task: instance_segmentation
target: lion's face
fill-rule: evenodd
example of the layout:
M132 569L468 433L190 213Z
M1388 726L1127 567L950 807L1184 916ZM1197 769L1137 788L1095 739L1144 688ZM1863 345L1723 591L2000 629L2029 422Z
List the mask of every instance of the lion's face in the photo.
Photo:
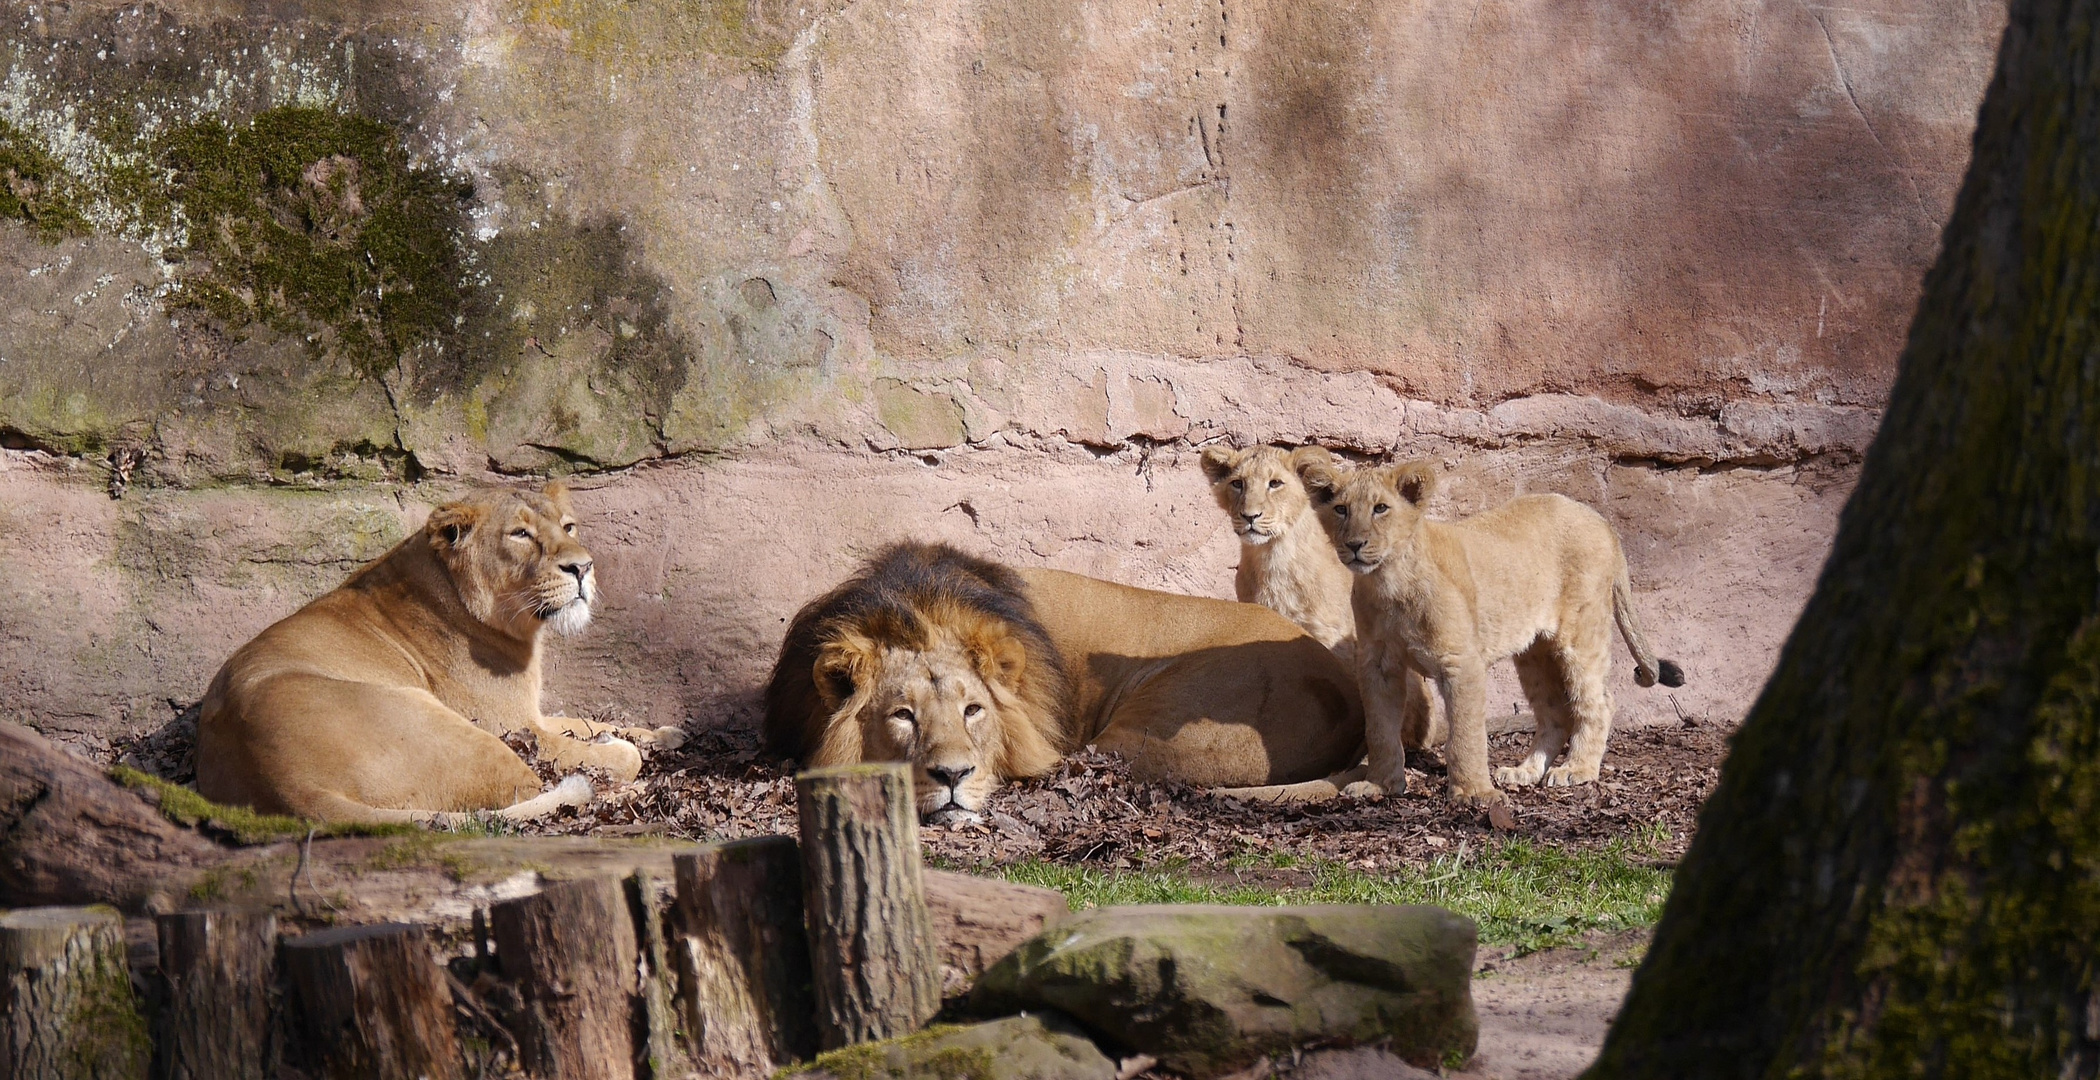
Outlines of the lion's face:
M1407 462L1385 467L1349 470L1324 462L1306 462L1298 468L1320 520L1344 565L1356 574L1370 574L1411 538L1421 519L1421 506L1433 489L1435 474L1426 462Z
M929 629L922 625L920 635L846 636L827 644L816 663L817 686L833 716L816 759L820 761L904 761L912 764L919 815L931 821L973 820L983 813L994 790L1019 768L1028 773L1048 767L1037 758L1056 755L1026 728L1025 707L1014 690L1014 678L1027 659L1020 643L984 626L966 627L959 633L946 626Z
M430 545L452 579L466 608L481 622L521 637L531 637L544 627L565 635L580 632L590 621L592 605L598 597L593 558L581 543L566 488L555 482L539 493L488 491L435 509L426 526Z
M1205 449L1201 461L1217 502L1230 518L1233 529L1244 543L1258 545L1267 543L1287 528L1309 504L1308 492L1294 469L1299 461L1332 461L1326 451L1314 446L1291 451L1272 446L1259 446L1239 451L1221 447Z

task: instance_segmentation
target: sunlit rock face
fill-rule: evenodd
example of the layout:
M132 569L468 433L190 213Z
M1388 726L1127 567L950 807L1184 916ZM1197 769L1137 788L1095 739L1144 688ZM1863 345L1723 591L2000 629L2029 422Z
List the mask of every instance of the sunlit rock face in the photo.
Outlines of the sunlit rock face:
M225 653L395 541L459 486L528 473L573 473L607 597L589 632L558 647L549 693L569 710L616 709L657 722L746 711L787 614L883 540L914 536L1162 588L1229 596L1237 548L1193 461L1205 441L1307 441L1448 463L1438 514L1467 513L1521 491L1559 490L1598 506L1624 534L1648 631L1691 675L1674 697L1619 687L1624 721L1741 715L1808 591L1885 391L1959 177L2003 16L2002 3L1898 0L1863 8L1487 0L1471 5L1215 0L1158 3L497 0L465 4L26 5L0 31L0 637L0 713L99 740L153 724L198 695Z

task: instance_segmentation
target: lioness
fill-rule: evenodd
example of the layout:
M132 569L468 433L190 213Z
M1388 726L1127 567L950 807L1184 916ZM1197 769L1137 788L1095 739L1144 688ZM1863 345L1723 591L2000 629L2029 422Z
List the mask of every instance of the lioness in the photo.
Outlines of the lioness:
M1269 608L1128 587L1060 571L1008 568L941 545L906 543L886 549L841 586L803 607L789 627L766 692L765 738L769 752L816 766L899 759L913 764L920 814L937 821L979 815L1000 782L1049 772L1067 750L1090 743L1126 756L1137 774L1208 786L1313 783L1352 762L1362 746L1362 715L1353 677L1330 651Z
M1354 578L1341 562L1321 523L1296 468L1303 461L1334 462L1333 456L1323 447L1307 446L1289 450L1267 445L1236 451L1226 447L1207 447L1200 460L1215 497L1241 541L1240 560L1234 580L1238 600L1265 605L1300 625L1349 664L1353 664L1356 628L1350 597ZM1420 675L1408 672L1403 727L1404 745L1412 749L1438 746L1447 737L1443 717L1432 709L1427 687Z
M624 781L640 769L639 749L621 738L589 744L571 736L589 731L584 722L540 715L540 642L545 629L569 635L587 626L597 594L592 556L581 544L565 487L552 483L539 493L488 491L435 509L422 528L335 589L271 626L235 653L218 672L200 709L197 751L197 789L212 800L325 821L383 822L457 820L467 811L494 809L506 819L521 820L590 801L590 785L577 775L541 795L539 778L498 736L521 729L533 732L541 755L562 768L596 765ZM682 737L668 729L621 733L673 745Z
M1613 622L1636 660L1636 681L1640 686L1684 684L1678 664L1654 657L1634 611L1625 559L1614 530L1593 510L1558 495L1525 496L1457 522L1429 521L1421 511L1437 474L1423 461L1350 471L1323 461L1303 461L1297 466L1344 565L1358 575L1351 596L1358 631L1357 660L1370 754L1369 782L1388 791L1404 791L1403 681L1411 670L1435 679L1444 700L1449 733L1446 755L1452 799L1484 802L1503 798L1495 783L1563 786L1596 780L1614 714L1607 676ZM1484 695L1487 665L1511 655L1537 721L1531 752L1522 765L1497 769L1489 779ZM1565 745L1566 763L1547 768Z

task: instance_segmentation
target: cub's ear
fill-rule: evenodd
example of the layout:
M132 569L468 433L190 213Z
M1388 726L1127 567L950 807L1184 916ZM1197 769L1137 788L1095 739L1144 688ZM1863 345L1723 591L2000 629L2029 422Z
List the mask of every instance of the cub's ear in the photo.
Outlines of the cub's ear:
M1201 456L1201 465L1205 474L1212 483L1223 482L1241 459L1241 454L1227 447L1213 446L1204 450Z
M426 525L432 547L441 553L457 547L485 520L486 512L485 507L465 502L457 502L437 507L429 516Z
M551 480L542 488L542 495L551 501L563 514L573 514L570 496L570 489L567 484L559 480Z
M1322 457L1292 455L1292 463L1294 470L1313 496L1323 502L1331 501L1341 481L1341 473L1331 456L1322 451Z
M1295 472L1305 463L1312 462L1322 464L1332 468L1338 463L1330 451L1323 447L1315 445L1307 445L1290 450L1288 457L1289 463Z
M872 673L875 657L871 642L857 636L849 636L828 641L821 648L812 670L814 683L827 708L835 712L866 684Z
M1421 507L1434 492L1437 481L1437 473L1430 461L1416 460L1396 464L1386 470L1387 477L1392 486L1403 498L1416 507Z

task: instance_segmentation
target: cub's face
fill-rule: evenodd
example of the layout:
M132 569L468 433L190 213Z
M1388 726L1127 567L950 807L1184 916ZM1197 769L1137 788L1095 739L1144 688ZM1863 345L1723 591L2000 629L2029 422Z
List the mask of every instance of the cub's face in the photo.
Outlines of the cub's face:
M593 558L578 538L578 526L565 487L556 482L540 492L489 491L437 508L424 528L432 549L449 574L469 612L486 624L527 638L545 627L565 635L579 632L590 622L592 606L598 597Z
M1371 574L1411 538L1421 519L1421 506L1433 489L1434 474L1426 462L1408 462L1382 468L1344 469L1323 462L1301 466L1300 471L1322 524L1344 565L1356 574Z
M833 717L817 758L824 761L903 761L912 765L919 816L934 822L977 819L1004 778L1004 727L1014 700L999 683L1001 658L939 633L934 640L884 645L867 638L849 638L827 646L817 661L817 685Z
M1275 446L1257 446L1241 451L1216 446L1205 450L1200 461L1219 505L1226 512L1235 532L1245 544L1263 545L1282 533L1310 503L1308 494L1294 467L1298 461L1332 461L1324 449L1308 446L1291 452Z

